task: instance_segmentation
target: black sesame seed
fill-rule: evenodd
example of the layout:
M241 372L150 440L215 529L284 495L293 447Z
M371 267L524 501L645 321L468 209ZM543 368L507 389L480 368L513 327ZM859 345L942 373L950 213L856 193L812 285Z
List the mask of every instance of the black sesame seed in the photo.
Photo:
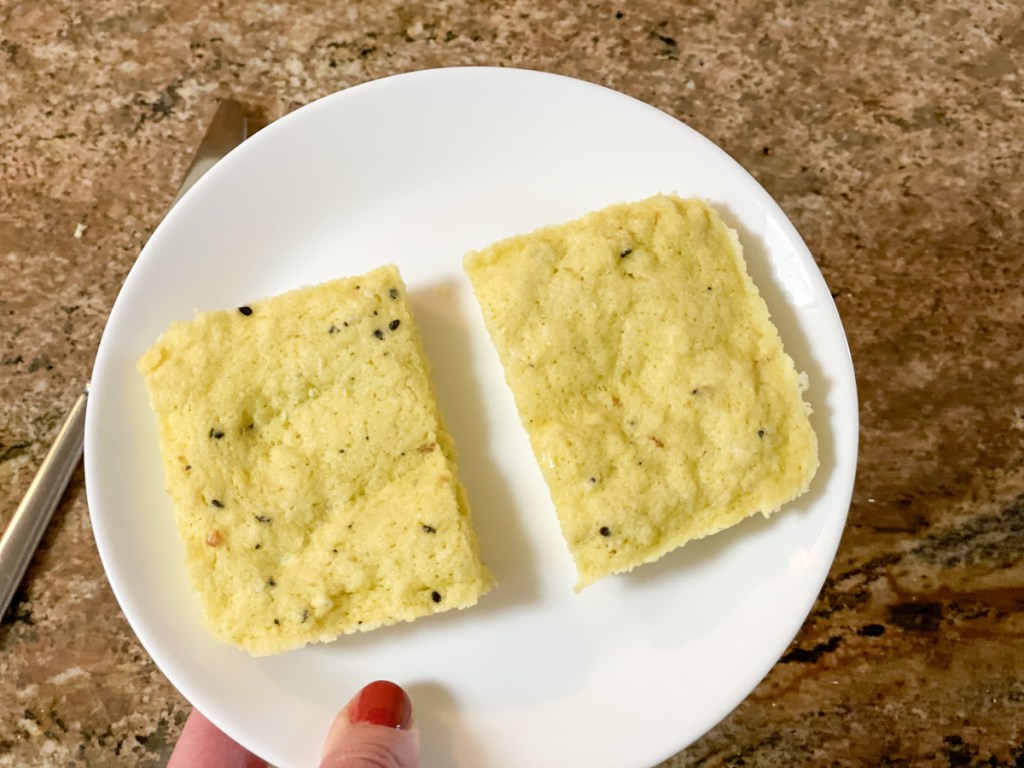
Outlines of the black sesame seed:
M333 554L337 554L338 552L337 548L332 548L332 552Z
M333 324L329 327L328 332L331 336L332 335L337 333L339 329L336 325Z
M276 586L276 582L273 578L269 578L267 581L267 586L272 587Z
M691 394L693 395L697 395L699 393L699 389L696 388L691 390Z
M765 435L765 430L761 429L759 429L757 433L759 438L763 438Z
M596 477L590 477L589 479L588 477L588 482L592 485L596 484Z
M712 287L710 286L708 286L707 289L708 292L710 292L712 291Z
M248 306L242 306L237 309L244 316L252 316L253 312L252 308Z
M388 328L392 331L396 330L400 325L400 319L393 319L389 324Z
M374 330L373 334L377 339L382 340L384 339L384 334L382 329L378 328Z
M604 537L609 537L611 534L611 530L606 526L602 526L599 530L600 535Z
M392 300L397 299L399 294L397 288L390 288L389 291L389 296Z
M441 602L442 598L441 594L436 591L432 591L431 596L433 602L437 603Z
M209 433L209 437L213 439L218 439L218 440L223 438L225 434L223 431L216 428L211 428Z
M261 544L259 543L257 543L254 547L255 550L257 550L261 549Z
M617 11L615 14L615 18L617 19L621 19L625 16L624 15L622 11Z
M279 626L280 624L280 623L279 619L275 618L273 621L274 624Z
M632 248L627 248L620 252L620 258L624 258L628 256L632 253Z
M192 467L190 466L192 465L186 465L184 468L185 471L190 471Z
M426 533L431 534L436 533L436 529L428 524L422 524L422 530Z
M263 515L254 515L254 519L258 522L264 524L270 524L272 521L270 517Z
M210 503L213 507L220 508L224 508L224 505L220 500L216 499L211 499Z

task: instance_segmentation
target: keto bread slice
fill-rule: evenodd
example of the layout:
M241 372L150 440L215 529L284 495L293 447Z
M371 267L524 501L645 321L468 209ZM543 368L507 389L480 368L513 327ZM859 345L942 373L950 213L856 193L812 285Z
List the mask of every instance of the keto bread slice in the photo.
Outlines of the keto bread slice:
M464 265L499 356L578 571L578 590L609 574L631 570L691 541L723 530L758 512L767 516L806 491L818 467L817 442L802 393L807 383L787 354L745 264L738 237L706 202L661 195L640 202L615 205L562 225L508 239L466 256Z
M220 639L257 655L274 654L351 633L475 604L492 582L480 560L465 494L457 479L455 451L432 393L427 363L402 279L395 267L383 267L362 276L305 288L234 309L200 313L192 321L175 323L139 360L159 422L162 457L190 578L209 630Z

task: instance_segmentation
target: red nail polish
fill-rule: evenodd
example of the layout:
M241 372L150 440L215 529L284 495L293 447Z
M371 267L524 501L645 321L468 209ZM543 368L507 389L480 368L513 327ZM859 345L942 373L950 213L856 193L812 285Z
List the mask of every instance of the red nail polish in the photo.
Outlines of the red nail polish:
M412 716L412 706L409 697L401 687L389 681L376 681L364 687L352 700L348 706L349 718L352 723L366 723L403 730L409 729Z

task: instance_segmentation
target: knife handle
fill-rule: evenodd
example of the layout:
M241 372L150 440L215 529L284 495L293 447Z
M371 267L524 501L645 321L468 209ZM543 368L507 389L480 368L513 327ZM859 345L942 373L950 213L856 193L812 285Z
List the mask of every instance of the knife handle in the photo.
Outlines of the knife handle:
M0 619L2 619L62 496L72 473L82 454L83 448L85 415L88 388L78 397L41 466L18 507L10 523L0 539Z

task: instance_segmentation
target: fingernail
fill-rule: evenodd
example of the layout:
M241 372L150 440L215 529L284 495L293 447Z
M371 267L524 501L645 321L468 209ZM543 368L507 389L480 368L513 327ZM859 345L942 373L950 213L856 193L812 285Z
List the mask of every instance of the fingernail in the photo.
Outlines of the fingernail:
M364 687L352 700L348 706L349 718L352 723L367 723L402 730L408 730L412 716L412 705L408 696L402 688L390 681L376 681Z

